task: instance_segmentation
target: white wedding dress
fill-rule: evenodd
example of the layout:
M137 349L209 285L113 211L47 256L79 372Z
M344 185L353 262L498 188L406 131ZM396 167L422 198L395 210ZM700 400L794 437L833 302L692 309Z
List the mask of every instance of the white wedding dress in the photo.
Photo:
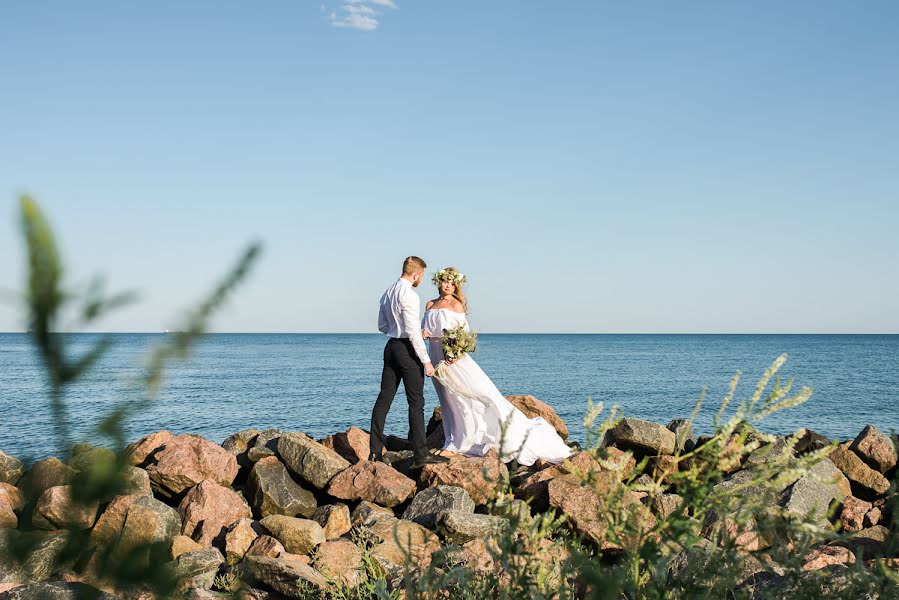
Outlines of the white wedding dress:
M432 378L440 402L445 441L443 449L471 456L482 456L494 447L505 462L515 459L522 465L532 465L538 458L558 464L573 453L551 425L541 417L529 418L505 398L471 356L467 354L452 364L443 366L438 377ZM444 329L452 329L461 325L468 329L467 315L444 308L426 310L421 328L431 334L428 349L432 364L437 366L444 357L440 336Z

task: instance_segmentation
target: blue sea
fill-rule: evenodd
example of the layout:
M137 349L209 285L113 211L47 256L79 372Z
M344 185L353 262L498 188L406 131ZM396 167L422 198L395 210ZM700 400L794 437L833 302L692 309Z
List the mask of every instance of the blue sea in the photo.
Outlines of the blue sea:
M711 430L714 415L735 371L743 373L736 400L750 396L762 372L781 352L790 355L780 377L814 389L810 402L769 417L762 428L772 433L789 433L803 426L834 438L852 438L868 422L886 431L899 430L899 335L481 335L474 357L505 394L532 394L552 405L570 427L573 439L585 440L583 421L588 398L609 408L616 404L623 415L664 423L689 416L704 385L709 393L695 427L701 432ZM276 427L322 437L353 425L368 429L370 411L378 391L384 337L365 334L219 334L206 336L187 360L172 365L152 406L127 422L129 440L160 429L197 433L217 442L242 429ZM28 334L0 334L0 450L29 460L60 454L53 432L47 382ZM80 441L102 442L95 429L100 419L121 402L129 402L129 380L140 374L142 362L151 346L166 341L162 334L112 334L114 346L90 374L71 388L65 399L74 435ZM408 425L405 398L401 390L388 417L387 432L405 437ZM68 339L73 357L100 340L100 334L69 334ZM438 403L430 382L426 384L426 417Z

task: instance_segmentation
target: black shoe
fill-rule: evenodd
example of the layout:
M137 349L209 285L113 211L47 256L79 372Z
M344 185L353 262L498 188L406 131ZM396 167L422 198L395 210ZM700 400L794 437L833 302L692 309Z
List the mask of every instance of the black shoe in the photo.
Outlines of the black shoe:
M415 459L413 463L413 468L420 468L428 464L440 464L449 462L449 458L442 456L430 454L424 457Z

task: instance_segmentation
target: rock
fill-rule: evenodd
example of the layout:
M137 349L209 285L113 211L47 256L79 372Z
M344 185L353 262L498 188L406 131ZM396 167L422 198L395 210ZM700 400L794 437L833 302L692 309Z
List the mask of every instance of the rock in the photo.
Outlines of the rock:
M174 560L174 574L180 581L180 587L208 589L212 587L215 576L225 561L221 552L216 548L211 547L182 553Z
M16 529L18 526L18 518L14 509L6 500L0 498L0 529Z
M326 539L330 540L339 538L350 531L351 527L351 516L348 506L344 504L335 504L318 507L312 517L322 528L325 534Z
M794 450L797 454L802 455L825 448L833 442L828 438L814 431L806 429L797 441Z
M6 503L13 511L19 511L23 509L25 505L25 497L21 490L20 490L12 484L0 482L0 503Z
M277 445L280 438L284 432L280 429L269 429L259 433L256 437L253 445L248 448L247 453L248 460L252 462L257 462L263 458L276 456L277 452Z
M440 551L445 569L458 566L476 574L481 573L490 573L494 571L495 563L491 551L498 554L499 550L493 540L474 539L464 544L460 547L454 546L446 546Z
M848 549L857 557L861 559L867 559L882 555L888 544L890 535L889 529L883 526L877 525L857 532L845 539L840 539L831 543L832 545L841 546Z
M845 496L836 483L841 474L834 464L828 459L824 459L811 467L808 473L797 480L786 490L782 498L781 505L789 512L803 517L809 514L814 521L821 521L826 519L831 504L835 501L841 501Z
M550 480L547 485L548 506L556 509L563 514L570 529L599 543L603 543L607 526L603 518L603 507L599 495L593 490L580 484L579 480L571 475L561 475Z
M881 474L885 473L897 465L897 451L892 439L872 425L867 425L858 435L848 448L857 455L869 466Z
M248 456L248 451L255 443L261 431L256 429L246 429L226 438L222 444L222 448L234 455L239 467L246 468L251 467L253 463Z
M281 435L277 447L278 453L288 468L295 474L318 489L323 489L334 476L350 466L349 462L334 451L324 446L302 433L292 432Z
M844 497L842 510L840 514L840 522L842 531L860 531L865 527L864 520L867 513L874 508L872 504L863 500L850 496Z
M491 515L477 514L464 510L447 510L442 512L437 516L436 523L438 529L448 543L463 544L475 539L485 539L499 534L510 524L507 520L501 517Z
M43 492L37 502L32 518L32 524L37 528L50 530L70 528L75 529L90 529L96 521L99 506L97 502L88 503L76 502L72 497L72 487L68 485L50 487Z
M413 449L411 442L407 439L392 435L387 435L385 438L385 447L386 451L391 451L395 452L402 451L412 451Z
M263 556L271 558L277 558L286 552L282 544L273 537L266 535L259 535L251 544L244 556Z
M235 457L220 446L197 436L183 434L174 437L166 443L164 447L156 453L154 463L149 465L146 469L155 488L164 496L177 496L205 480L211 480L223 486L229 486L234 480L239 469Z
M838 546L824 545L813 550L805 556L805 561L802 567L802 571L818 570L833 565L846 565L855 563L855 556L849 549Z
M430 529L435 529L438 514L447 511L474 513L475 503L463 488L445 485L438 485L426 489L416 494L402 515L403 519L415 522Z
M37 499L49 488L58 486L69 485L75 478L77 471L56 458L52 457L34 463L30 470L23 476L18 487L23 491L27 498Z
M0 483L4 483L12 485L17 485L19 481L25 472L25 467L23 463L16 458L0 450Z
M4 593L0 593L0 597L4 600L80 600L86 598L93 600L117 600L116 596L101 591L94 587L84 583L59 581L47 581L38 583L32 583L16 587Z
M317 547L314 554L312 563L315 569L324 575L333 579L343 585L352 587L358 584L364 576L364 566L361 549L351 542L346 540L325 541Z
M425 486L447 485L463 488L477 505L483 505L496 497L500 482L508 477L508 471L505 465L499 459L495 451L491 450L485 457L466 457L462 455L453 456L447 463L425 465L422 469L419 477Z
M181 533L181 521L178 512L155 498L148 496L137 496L127 508L124 521L117 545L117 550L124 555L139 547L147 547L158 544L167 544L173 538Z
M113 543L119 536L123 528L128 508L138 497L137 495L122 495L114 498L106 507L100 515L90 534L90 544L93 546L105 546Z
M850 482L854 496L865 499L872 499L885 494L889 489L890 483L883 475L866 465L855 453L848 449L848 444L839 445L830 453L829 458L833 463L846 477Z
M438 429L442 427L442 411L439 403L434 409L430 418L426 426L426 435L429 435Z
M667 424L666 428L675 434L676 446L676 450L690 452L695 448L695 440L691 422L686 419L676 419L671 421Z
M580 482L589 482L593 485L602 488L613 480L618 481L627 473L633 470L635 464L632 455L611 447L607 447L607 458L597 460L591 452L581 451L557 465L552 466L532 474L517 484L515 491L517 497L530 501L535 510L542 511L548 507L548 483L555 477L568 474L572 475Z
M352 511L351 518L351 526L369 526L375 522L387 518L395 518L392 510L382 507L367 501L363 501Z
M665 520L677 511L683 504L683 498L677 494L665 493L653 496L651 503L651 511L660 519Z
M870 511L867 512L864 518L864 527L867 528L873 527L879 524L882 517L882 513L881 509L877 507L873 507Z
M172 538L169 557L173 560L177 559L181 555L187 552L199 551L204 549L203 545L184 535L177 535Z
M326 541L324 532L320 525L314 521L280 515L271 515L261 520L260 524L276 538L284 547L287 552L299 554L308 554L319 544Z
M224 544L225 548L225 559L228 565L232 565L240 562L259 535L254 526L254 522L248 518L243 518L230 526L227 530L225 534Z
M565 439L569 436L569 430L565 422L558 415L552 407L531 395L518 395L516 396L506 396L506 399L524 413L528 418L541 417L553 426L562 438Z
M782 453L788 451L788 447L784 438L777 436L772 442L763 443L760 447L749 454L744 460L743 467L748 468L752 466L759 466L775 460L782 455Z
M370 437L368 433L357 427L351 427L345 432L338 433L330 436L321 441L323 445L333 450L345 459L352 464L368 460L370 453Z
M248 518L252 516L251 510L242 496L230 489L222 486L211 480L205 480L194 487L185 495L179 506L179 512L182 522L182 533L207 547L215 544L223 546L225 530L242 518Z
M327 589L328 583L327 579L311 567L295 561L259 556L249 556L242 563L242 577L252 582L259 583L289 598L305 598L310 597L309 588Z
M154 460L156 453L175 437L170 430L162 430L150 434L131 444L126 448L126 452L132 465L139 467L144 467Z
M334 476L327 488L327 493L336 498L344 500L366 500L383 506L392 507L404 502L415 490L416 486L415 481L403 475L389 465L379 462L360 462L345 469Z
M379 520L367 528L380 542L372 548L371 555L382 567L389 571L405 565L407 560L419 566L426 566L430 561L431 554L440 547L439 539L430 531L414 522L394 518Z
M671 455L663 455L650 457L647 465L653 479L659 481L666 483L671 483L673 474L678 472L679 468L679 463L677 458Z
M287 516L297 516L310 517L315 511L317 503L313 494L294 481L287 469L276 456L268 456L261 459L253 466L247 484L246 492L257 517L262 518L271 515L279 514Z
M640 419L623 418L608 433L609 440L619 449L632 450L646 454L674 454L676 438L674 433L661 425Z

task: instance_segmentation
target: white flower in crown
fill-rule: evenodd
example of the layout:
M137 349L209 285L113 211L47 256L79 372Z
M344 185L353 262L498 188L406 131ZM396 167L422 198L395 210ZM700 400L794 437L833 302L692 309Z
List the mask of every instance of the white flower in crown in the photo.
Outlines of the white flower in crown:
M450 281L458 285L459 284L465 283L466 279L465 275L457 271L449 271L445 269L442 269L432 276L432 282L438 286L443 281Z

